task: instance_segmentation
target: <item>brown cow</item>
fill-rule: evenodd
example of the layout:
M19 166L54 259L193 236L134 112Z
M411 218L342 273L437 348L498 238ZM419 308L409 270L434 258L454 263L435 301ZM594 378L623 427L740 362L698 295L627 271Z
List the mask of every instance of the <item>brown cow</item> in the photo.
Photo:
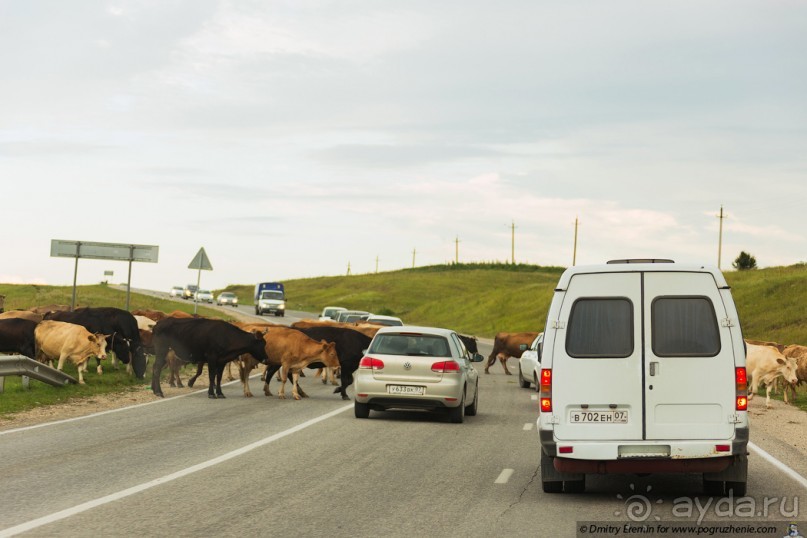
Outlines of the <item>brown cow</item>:
M337 327L346 328L358 331L368 337L373 338L378 330L383 327L380 325L361 322L352 322L348 323L325 320L318 320L304 319L293 323L290 326L294 328L329 327Z
M87 371L87 363L92 356L101 359L106 359L106 336L102 334L93 334L82 326L65 322L47 320L39 323L35 329L36 350L36 358L41 362L52 361L58 359L57 369L61 371L67 358L76 365L79 377L79 383L84 385L83 372Z
M155 322L159 321L169 315L164 312L158 310L146 309L133 310L132 313L135 316L143 316L150 319Z
M13 310L0 313L0 319L24 319L38 323L42 321L44 315L26 310Z
M44 315L50 312L59 311L70 311L71 309L69 305L52 304L52 305L32 307L27 310L39 314Z
M484 370L487 375L489 373L489 369L495 362L498 357L507 375L512 375L508 369L506 363L507 359L511 357L520 358L523 351L520 347L523 343L528 347L541 332L525 332L515 333L499 332L495 338L492 352L489 356Z
M298 400L307 395L298 387L299 371L313 362L322 362L326 367L337 368L339 364L335 342L315 341L299 331L294 329L281 327L272 327L265 336L267 354L270 366L267 370L265 378L264 391L265 395L270 396L269 383L271 377L278 369L282 369L281 387L278 393L278 398L285 399L285 384L290 372L292 377L292 392L294 400Z
M796 396L796 386L800 385L804 382L807 382L807 346L799 345L788 345L784 350L783 356L795 359L797 364L796 373L797 381L795 384L785 385L784 396L786 403L788 400L787 395L789 390L791 392L792 398L795 404Z

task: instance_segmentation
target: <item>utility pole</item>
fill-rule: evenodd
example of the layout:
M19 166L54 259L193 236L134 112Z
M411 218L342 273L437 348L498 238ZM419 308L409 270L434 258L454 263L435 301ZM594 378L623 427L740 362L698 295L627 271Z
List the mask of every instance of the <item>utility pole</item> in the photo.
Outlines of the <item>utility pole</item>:
M722 245L722 241L723 221L728 216L724 216L723 210L723 206L721 204L720 210L720 214L718 215L719 221L719 233L718 256L718 261L717 265L719 270L721 269Z
M413 249L412 256L412 267L414 270L415 266L415 261L416 249Z
M349 260L347 267L347 275L349 276L351 273L351 269L350 262Z
M378 267L379 259L378 254L375 259L375 272L377 275L378 271Z
M514 248L514 243L515 225L513 220L511 223L511 262L514 266L515 263Z
M460 240L459 242L458 236L456 236L455 241L455 264L458 264L458 247Z
M573 261L572 266L576 265L576 252L577 248L578 230L578 218L577 216L575 220L574 237L573 257Z

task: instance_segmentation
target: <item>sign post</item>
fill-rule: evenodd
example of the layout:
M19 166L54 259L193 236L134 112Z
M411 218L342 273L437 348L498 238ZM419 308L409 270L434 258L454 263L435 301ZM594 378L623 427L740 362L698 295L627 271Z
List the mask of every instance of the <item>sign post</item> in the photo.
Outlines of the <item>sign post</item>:
M213 269L209 259L206 254L203 246L200 249L190 263L188 267L190 269L198 269L197 280L197 293L200 285L201 270L207 270L212 271ZM195 294L194 299L194 314L197 313L198 302Z
M129 266L126 296L126 310L130 309L131 268L134 261L156 263L158 259L159 247L152 245L143 245L57 240L53 239L51 243L51 257L62 257L75 258L73 287L72 294L71 311L75 309L78 261L79 258L101 259L128 261Z

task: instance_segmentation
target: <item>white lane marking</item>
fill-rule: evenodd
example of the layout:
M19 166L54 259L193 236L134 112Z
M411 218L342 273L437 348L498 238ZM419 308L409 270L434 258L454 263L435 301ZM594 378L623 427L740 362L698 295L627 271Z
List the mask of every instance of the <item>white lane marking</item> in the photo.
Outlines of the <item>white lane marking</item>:
M72 422L137 408L160 403L189 396L203 392L207 392L207 388L203 388L168 398L162 398L155 396L155 401L146 402L123 407L71 418L58 420L4 431L0 431L0 436L7 434L31 430L48 426ZM224 386L240 383L240 379L222 384ZM261 374L254 374L250 379L257 377Z
M526 431L530 431L532 428L533 424L531 423L526 423L525 425L524 423L523 430Z
M132 495L222 463L300 431L319 422L329 419L336 415L354 407L352 403L345 406L258 441L252 443L212 459L133 487L86 502L15 526L0 530L0 538L10 537L72 516L102 505L119 500Z
M503 469L499 476L495 481L496 484L503 484L507 483L514 472L514 469Z
M533 394L532 396L531 394L531 400L536 401L538 400L538 396L537 394Z
M764 459L783 472L801 485L807 490L807 479L791 468L750 441L747 446Z

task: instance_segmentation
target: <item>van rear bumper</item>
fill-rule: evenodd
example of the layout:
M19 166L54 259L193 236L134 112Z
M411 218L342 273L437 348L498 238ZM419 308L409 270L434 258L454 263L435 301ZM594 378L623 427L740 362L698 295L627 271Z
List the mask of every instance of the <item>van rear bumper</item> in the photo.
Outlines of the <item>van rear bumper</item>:
M708 458L696 459L628 459L601 461L603 460L583 460L555 457L553 465L558 472L569 473L598 474L660 473L720 473L730 467L735 460L734 455Z

